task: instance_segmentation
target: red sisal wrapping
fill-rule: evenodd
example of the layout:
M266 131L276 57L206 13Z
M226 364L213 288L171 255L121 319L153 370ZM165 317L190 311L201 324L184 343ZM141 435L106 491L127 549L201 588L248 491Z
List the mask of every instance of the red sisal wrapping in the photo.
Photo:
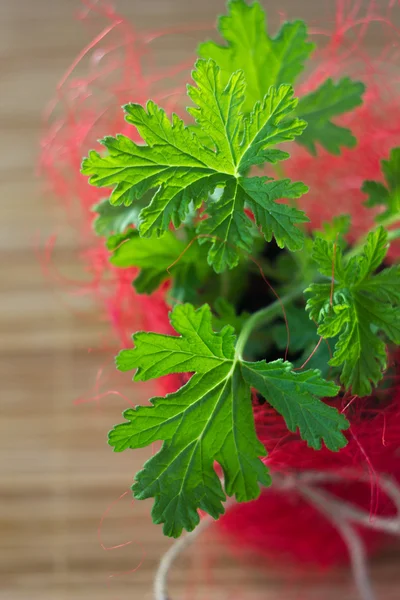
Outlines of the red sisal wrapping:
M295 435L288 433L282 418L266 405L256 406L254 410L258 435L269 453L265 461L272 472L291 473L310 471L343 475L343 482L325 485L325 489L371 513L371 517L393 515L396 511L391 501L377 486L380 475L387 474L400 482L400 455L399 450L400 428L400 384L387 391L386 408L376 408L376 399L365 398L354 402L345 411L351 423L351 428L347 436L350 443L338 453L333 453L324 448L317 452L311 449ZM238 549L251 548L270 560L290 560L298 564L311 564L328 567L349 561L346 546L337 530L325 517L293 490L283 492L265 489L257 501L235 506L220 520L220 526L237 544ZM358 531L369 553L377 549L388 539L384 534L361 527ZM336 406L346 405L339 399ZM351 470L351 479L345 476Z

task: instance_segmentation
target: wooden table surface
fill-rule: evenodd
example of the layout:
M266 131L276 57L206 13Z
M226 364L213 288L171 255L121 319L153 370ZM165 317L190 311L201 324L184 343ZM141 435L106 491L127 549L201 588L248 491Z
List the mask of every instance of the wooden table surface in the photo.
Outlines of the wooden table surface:
M105 330L94 310L81 305L85 318L70 308L78 303L65 290L44 279L35 250L51 233L59 233L55 260L60 271L70 273L76 269L76 241L54 201L44 197L35 175L42 110L58 79L89 38L73 17L79 0L0 0L0 153L1 211L0 230L1 410L0 433L2 452L0 461L0 599L5 600L74 600L151 599L151 582L159 559L170 543L150 521L150 502L131 503L129 494L116 501L129 488L133 474L148 452L113 454L105 443L107 429L118 420L126 402L113 395L97 403L73 404L77 398L91 398L99 366L105 364L105 372L114 386L133 397L138 393L125 378L113 381L110 357L95 350ZM172 579L173 599L210 600L218 599L262 600L356 600L356 596L347 571L325 576L307 574L286 580L272 569L261 571L232 557L213 531L208 532L176 567ZM128 0L118 3L121 12L135 18L139 27L158 27L175 23L213 22L225 3L221 0ZM373 562L373 575L379 600L400 599L399 562L387 556ZM293 16L321 15L330 2L283 0L278 7ZM185 49L194 48L201 36L198 32L185 38ZM165 55L165 64L179 58L181 50L178 46ZM103 549L131 540L131 545L108 551ZM99 392L110 389L102 381ZM268 4L272 11L277 9L272 0Z

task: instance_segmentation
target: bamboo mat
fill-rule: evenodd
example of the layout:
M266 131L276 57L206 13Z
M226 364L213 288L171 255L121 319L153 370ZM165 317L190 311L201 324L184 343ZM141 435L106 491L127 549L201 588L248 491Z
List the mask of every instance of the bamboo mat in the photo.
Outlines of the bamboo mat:
M151 582L160 557L170 543L149 520L150 502L131 503L128 493L116 502L127 490L134 474L148 452L113 454L105 443L107 429L118 420L126 402L113 395L97 403L74 404L74 400L95 395L93 388L99 368L103 364L109 384L134 398L143 391L130 387L129 378L114 378L110 357L95 350L107 334L94 310L43 277L35 251L39 234L42 242L53 232L59 236L55 258L59 270L66 273L77 273L76 241L61 212L49 198L44 198L34 174L40 128L40 114L58 79L89 38L73 18L79 0L0 0L0 110L1 148L0 172L1 192L0 245L1 407L0 436L2 449L0 467L0 600L80 600L151 599ZM261 571L255 567L256 557L244 564L233 557L212 530L177 564L172 577L173 599L208 600L321 600L356 600L347 571L327 576L308 574L285 579L273 569ZM177 23L214 22L215 14L224 10L222 0L127 0L118 4L122 13L135 18L139 27L149 28ZM400 599L399 562L388 555L374 561L373 574L380 600ZM277 5L291 16L319 16L326 2L288 0ZM164 54L165 64L178 60L182 49L174 47ZM194 34L184 39L186 50L194 49L202 34ZM103 549L129 541L133 542L118 550Z

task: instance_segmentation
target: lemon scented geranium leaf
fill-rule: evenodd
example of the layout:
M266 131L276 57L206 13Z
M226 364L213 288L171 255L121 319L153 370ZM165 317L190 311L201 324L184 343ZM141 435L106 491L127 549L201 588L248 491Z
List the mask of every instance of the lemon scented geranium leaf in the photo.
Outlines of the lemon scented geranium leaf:
M171 225L178 228L185 220L191 207L198 209L206 202L204 214L208 217L197 226L203 244L213 238L208 257L209 264L219 273L238 264L240 248L248 253L252 250L251 221L244 212L245 206L254 211L257 223L269 242L274 235L280 247L288 246L292 250L301 248L303 235L295 226L308 220L302 211L275 202L282 197L297 198L308 190L304 184L281 180L260 179L247 176L250 167L268 162L274 163L288 157L287 153L277 148L277 144L292 140L302 132L306 124L292 114L297 103L290 85L271 88L261 102L257 103L247 118L241 113L246 91L245 79L242 71L236 71L225 85L219 68L213 60L198 60L193 76L196 86L188 86L188 93L197 106L187 109L212 142L212 147L205 146L195 129L186 127L181 119L175 115L169 120L164 111L152 102L148 103L146 109L136 103L125 106L127 121L135 126L147 145L139 145L124 136L103 139L103 143L109 154L103 155L93 152L83 161L82 170L94 185L114 188L110 198L111 203L130 205L151 189L156 190L149 204L139 212L139 234L148 237L165 233ZM216 187L220 187L224 190L218 200L209 200Z
M380 227L374 231L370 232L360 254L347 259L340 247L336 247L334 242L329 242L317 237L314 243L313 256L322 275L331 276L333 264L334 270L334 283L313 283L306 290L308 297L307 308L309 315L319 323L318 334L325 338L339 336L332 359L329 364L333 366L342 366L341 380L345 387L361 397L371 393L372 386L376 386L383 376L387 363L386 345L380 334L395 344L400 344L400 314L399 293L400 267L385 268L376 275L375 271L383 264L388 248L388 233Z
M306 62L315 47L308 39L307 27L303 21L286 22L274 38L269 35L266 28L266 15L260 3L256 2L249 4L243 0L231 0L228 4L228 15L220 17L218 27L219 32L226 42L223 46L211 41L201 43L198 49L199 55L205 58L212 58L221 68L226 78L238 68L243 70L247 84L247 95L244 110L250 112L255 102L262 99L267 93L271 86L278 86L282 84L293 84L304 68Z
M233 329L229 324L216 333L212 328L212 315L208 304L196 309L190 304L176 306L170 316L171 324L180 336L169 336L153 333L139 332L132 337L136 348L122 351L117 358L117 366L124 371L136 369L135 381L145 381L174 373L194 373L189 381L173 394L151 400L153 407L141 407L123 413L128 422L116 426L110 433L109 441L116 451L146 446L157 440L164 440L163 448L145 464L144 469L137 474L133 489L136 498L154 497L153 519L157 523L164 523L164 533L174 537L179 536L184 528L190 531L199 523L198 508L216 518L224 512L223 503L227 495L236 497L237 501L249 501L259 496L260 485L270 485L270 474L260 458L267 453L256 437L251 405L251 387L256 388L284 418L290 431L299 429L301 437L313 448L318 449L323 441L330 450L338 450L347 443L341 431L349 426L345 417L321 401L320 397L337 395L338 387L322 378L318 370L295 373L290 363L279 360L269 363L263 361L252 363L242 359ZM224 476L223 484L214 469L214 461L220 463Z
M247 84L246 101L243 110L251 112L253 103L262 99L271 86L278 86L282 84L295 84L315 46L309 39L306 24L302 21L284 22L275 37L271 37L268 32L265 12L258 1L249 4L244 0L231 0L228 4L229 15L220 17L218 28L227 45L222 46L211 41L200 44L198 53L205 58L213 58L222 70L225 81L237 67L243 70ZM336 82L330 79L325 80L319 87L302 97L295 111L297 116L307 121L309 127L295 140L314 155L318 144L332 154L339 154L342 147L354 147L357 141L350 130L331 122L333 118L349 112L361 104L365 87L363 83L345 77Z
M378 215L376 219L378 223L389 221L392 223L400 222L400 147L392 149L388 160L381 160L382 172L384 177L385 183L369 180L365 181L362 188L363 192L369 196L365 204L368 207L373 207L380 206L383 210Z

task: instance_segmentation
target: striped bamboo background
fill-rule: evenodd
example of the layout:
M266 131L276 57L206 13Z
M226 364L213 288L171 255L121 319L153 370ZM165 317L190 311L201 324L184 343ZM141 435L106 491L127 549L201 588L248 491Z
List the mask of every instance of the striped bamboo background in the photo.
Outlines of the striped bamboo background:
M73 17L79 0L0 0L0 183L1 187L0 220L1 419L0 500L0 600L80 600L151 599L151 582L159 558L169 545L158 527L151 525L148 502L131 505L128 494L112 505L128 488L133 474L148 453L113 455L105 443L106 430L119 419L126 402L113 395L99 404L74 405L75 398L90 397L98 369L107 357L94 350L105 332L95 313L78 299L79 308L85 311L85 317L70 309L72 301L63 289L44 279L34 248L54 232L59 236L55 258L59 270L73 276L78 272L75 237L64 221L63 214L49 198L44 198L34 172L38 149L41 112L58 79L89 38ZM260 572L252 562L243 565L230 555L212 531L178 564L173 574L173 599L208 600L238 599L243 600L356 600L349 576L345 571L326 576L311 574L292 576L287 580L274 570ZM213 22L217 13L223 11L223 0L126 0L119 2L120 11L136 20L139 27L153 28L176 23ZM400 596L399 562L389 554L375 561L372 574L381 600L397 600ZM269 0L268 7L273 11L285 9L290 16L310 16L317 19L332 3L319 0L287 0L277 3ZM183 48L173 47L162 57L166 64L178 60ZM124 378L110 383L131 396L136 393ZM185 38L186 49L194 48L201 35L195 33ZM115 546L131 539L133 543L121 549L106 551L100 546ZM116 573L134 569L142 559L139 570L115 577ZM101 541L97 530L105 512L101 533ZM106 372L113 370L108 362Z

